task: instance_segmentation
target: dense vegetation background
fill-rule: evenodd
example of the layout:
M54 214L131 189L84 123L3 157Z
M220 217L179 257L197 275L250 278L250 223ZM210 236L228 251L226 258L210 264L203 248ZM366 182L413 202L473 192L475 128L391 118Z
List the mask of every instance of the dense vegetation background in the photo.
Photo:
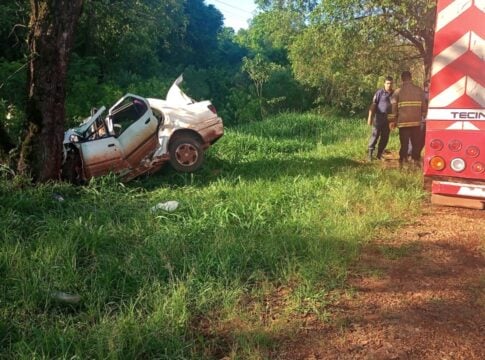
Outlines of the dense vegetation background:
M226 134L207 154L207 165L197 174L176 174L170 170L124 185L111 176L92 180L87 186L77 187L64 183L31 184L6 167L0 166L0 358L24 359L41 358L159 358L163 359L268 358L285 338L297 334L298 328L288 328L288 319L304 319L309 313L324 321L335 290L343 288L350 264L374 231L391 231L411 216L423 197L420 180L413 169L402 172L361 161L367 138L366 126L357 115L366 111L372 94L387 74L396 76L404 69L413 69L417 83L425 77L434 0L401 1L397 5L385 0L334 0L328 1L258 0L259 9L248 28L237 33L224 27L221 12L199 0L85 0L69 65L66 127L86 116L92 106L109 105L125 92L164 98L171 83L183 72L186 92L196 99L211 99L226 123ZM33 54L26 51L30 5L27 0L0 2L0 141L18 144L25 117L27 65ZM181 206L173 213L150 211L155 204L169 200L178 200ZM79 297L76 303L63 301L63 292Z
M329 1L257 0L258 10L248 28L235 33L233 29L223 27L223 16L214 6L205 4L203 0L85 0L81 19L75 34L75 45L71 57L68 77L67 112L66 126L72 125L87 115L91 107L110 104L127 91L146 96L164 98L169 86L179 74L184 73L186 92L196 99L211 99L228 125L260 120L266 116L285 111L308 111L330 106L346 112L360 113L366 111L371 96L386 74L397 76L404 69L412 69L418 82L426 75L430 43L433 34L434 0L405 1L394 4L384 0L335 0ZM26 41L31 3L27 0L16 0L0 3L0 130L16 144L23 123L26 94L26 68L29 58L37 55L28 53Z

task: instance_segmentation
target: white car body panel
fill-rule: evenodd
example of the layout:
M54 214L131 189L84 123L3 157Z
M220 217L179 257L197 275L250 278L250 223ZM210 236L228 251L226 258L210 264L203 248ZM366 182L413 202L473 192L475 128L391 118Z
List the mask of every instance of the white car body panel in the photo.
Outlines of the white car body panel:
M197 140L201 149L206 149L223 135L223 128L222 119L218 117L210 101L196 102L184 93L178 86L182 80L181 75L173 84L169 90L165 100L150 98L146 99L135 94L126 94L110 108L107 116L103 120L104 105L78 127L66 130L64 140L64 162L68 157L68 153L75 148L79 151L83 168L82 178L86 179L112 172L119 173L126 181L150 170L155 171L170 158L170 141L177 134L184 134Z

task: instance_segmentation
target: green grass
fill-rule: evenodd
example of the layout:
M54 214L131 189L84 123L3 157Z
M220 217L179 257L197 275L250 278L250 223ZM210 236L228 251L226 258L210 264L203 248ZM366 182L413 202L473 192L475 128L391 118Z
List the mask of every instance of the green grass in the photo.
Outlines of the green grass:
M265 121L227 130L225 136L208 152L205 168L196 174L177 174L167 168L158 174L123 185L112 176L94 180L86 187L56 184L19 188L17 181L0 180L0 358L30 359L37 358L108 358L112 359L155 358L163 359L266 358L271 350L278 347L278 340L294 330L285 328L285 322L269 323L263 319L268 298L278 299L280 318L311 312L325 318L326 297L330 290L344 286L348 265L358 256L360 246L371 238L374 230L394 229L418 211L423 196L419 172L386 169L364 161L369 130L360 120L327 116L285 114ZM181 206L173 213L150 211L151 206L168 200L178 200ZM82 300L76 304L63 303L51 296L56 290L80 295ZM57 192L66 200L60 203L52 197ZM395 134L390 147L398 147ZM280 288L289 289L283 294L277 295Z

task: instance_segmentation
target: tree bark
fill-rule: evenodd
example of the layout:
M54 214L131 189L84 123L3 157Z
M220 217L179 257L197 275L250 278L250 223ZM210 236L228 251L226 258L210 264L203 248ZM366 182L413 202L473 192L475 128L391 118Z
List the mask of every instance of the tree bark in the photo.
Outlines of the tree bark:
M62 160L62 150L65 116L65 110L66 78L70 51L73 45L75 27L80 16L83 0L31 0L30 30L28 40L30 59L28 74L28 98L26 112L26 121L18 165L18 171L22 174L31 176L34 181L42 182L59 179Z
M426 50L424 58L424 60L425 80L430 80L431 76L431 69L433 58L434 35L434 30L432 29L428 31L428 32L424 37L425 48Z

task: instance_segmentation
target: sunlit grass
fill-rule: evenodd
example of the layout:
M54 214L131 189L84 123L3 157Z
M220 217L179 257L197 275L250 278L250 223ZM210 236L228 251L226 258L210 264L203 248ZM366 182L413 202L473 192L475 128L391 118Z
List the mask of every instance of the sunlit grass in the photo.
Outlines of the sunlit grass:
M364 162L368 129L357 120L309 115L285 114L265 121L227 130L225 136L208 152L206 166L198 173L181 175L169 170L123 185L113 176L95 180L85 187L55 184L19 189L13 181L0 180L0 315L0 358L165 358L265 358L271 349L278 346L278 338L295 330L286 328L285 321L267 321L269 298L276 302L279 319L301 313L312 312L324 320L329 291L344 286L349 264L358 256L360 246L371 238L375 229L396 228L417 211L423 195L419 172L388 169ZM179 201L179 208L171 213L150 210L155 204L169 200ZM80 295L80 303L66 304L51 295L57 291ZM58 201L52 194L59 194L66 200ZM395 137L390 146L397 146Z

